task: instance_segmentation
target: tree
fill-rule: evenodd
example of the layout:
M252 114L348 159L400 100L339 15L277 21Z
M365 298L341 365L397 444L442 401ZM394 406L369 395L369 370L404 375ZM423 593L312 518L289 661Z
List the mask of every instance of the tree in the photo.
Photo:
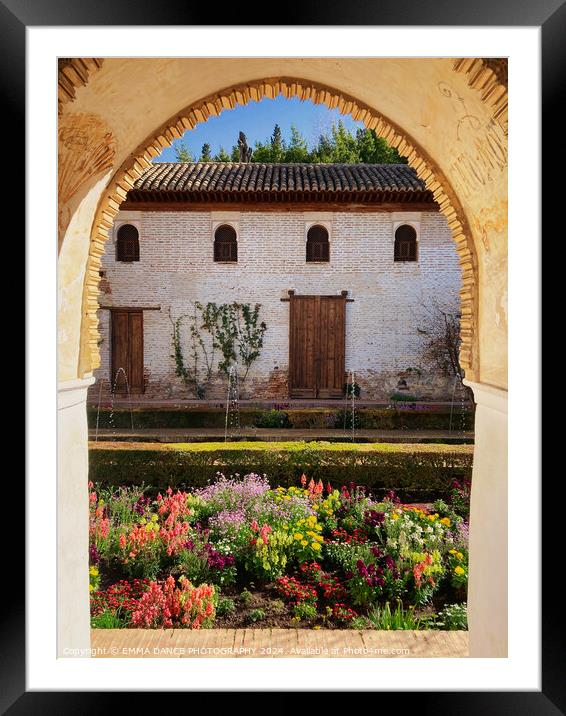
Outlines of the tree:
M464 389L466 396L471 399L473 395L471 389L463 385L464 371L460 364L459 355L461 342L460 325L461 314L458 308L450 305L442 306L435 302L431 305L424 306L424 313L417 330L421 338L421 359L438 370L447 377L457 379Z
M362 129L358 129L356 135L360 163L406 163L406 159L400 156L396 149L388 145L384 139L377 136L374 130Z
M270 143L271 145L271 150L272 162L281 162L284 154L285 149L285 145L282 137L282 133L279 125L275 124Z
M220 149L218 153L214 156L214 161L221 162L230 162L230 157L224 148L225 147L220 147Z
M180 142L174 146L174 148L176 155L176 162L194 162L194 157L184 142Z
M350 133L346 128L341 119L338 123L332 126L332 138L334 147L333 156L334 163L359 163L359 157L358 144L355 136Z
M295 125L291 125L291 136L287 147L283 157L283 162L294 163L302 163L309 162L310 158L307 142Z
M353 132L347 129L343 121L339 119L326 134L321 134L315 147L310 151L304 137L296 126L291 125L288 142L283 137L281 127L276 123L270 137L264 141L256 141L251 161L257 163L343 163L347 164L358 163L407 163L394 147L389 146L385 140L377 136L374 130L361 128ZM214 157L214 161L240 162L239 146L235 143L229 155L223 147ZM192 155L183 142L179 143L175 149L178 161L195 161ZM200 161L212 161L210 145L206 142L202 148Z
M201 155L199 161L204 162L208 162L212 161L211 148L210 144L206 143L204 143L201 150Z

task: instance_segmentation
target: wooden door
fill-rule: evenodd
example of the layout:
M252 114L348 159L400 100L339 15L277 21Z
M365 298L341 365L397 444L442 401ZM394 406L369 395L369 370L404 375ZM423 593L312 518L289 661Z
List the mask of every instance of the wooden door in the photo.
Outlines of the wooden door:
M345 367L345 296L300 296L290 295L289 385L290 398L338 398L343 395Z
M318 364L318 375L317 398L339 398L344 394L345 372L345 297L321 296L319 300Z
M129 385L130 393L144 393L143 364L143 311L116 309L111 312L112 323L111 338L111 385L115 387L115 393L126 393Z

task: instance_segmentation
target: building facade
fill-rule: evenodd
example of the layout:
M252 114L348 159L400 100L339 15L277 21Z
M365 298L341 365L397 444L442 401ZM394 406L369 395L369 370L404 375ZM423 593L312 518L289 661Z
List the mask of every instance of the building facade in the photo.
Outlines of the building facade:
M405 165L280 165L201 163L197 164L154 164L134 186L116 219L102 264L99 319L102 361L91 397L126 390L147 401L225 398L229 364L239 375L241 397L260 400L341 398L350 382L358 384L361 399L387 401L398 392L426 399L449 398L454 380L422 359L430 314L437 309L458 311L460 272L456 250L446 220L414 171Z

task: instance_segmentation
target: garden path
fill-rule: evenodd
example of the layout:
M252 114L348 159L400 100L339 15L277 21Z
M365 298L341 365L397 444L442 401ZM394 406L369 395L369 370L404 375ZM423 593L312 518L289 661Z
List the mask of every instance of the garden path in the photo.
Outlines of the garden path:
M468 631L403 631L303 629L213 629L196 631L180 629L155 630L145 629L92 629L91 634L92 655L97 658L192 658L196 657L281 658L312 657L335 658L382 658L386 657L419 658L459 658L468 656Z

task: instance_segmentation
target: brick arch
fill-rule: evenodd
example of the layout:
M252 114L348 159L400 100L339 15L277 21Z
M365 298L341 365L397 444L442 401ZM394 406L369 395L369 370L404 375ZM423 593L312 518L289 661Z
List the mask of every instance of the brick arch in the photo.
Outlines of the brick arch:
M90 373L100 362L98 346L98 288L100 263L114 219L129 190L155 157L186 131L236 105L279 96L309 100L350 115L395 147L431 191L451 230L458 254L461 271L461 339L460 360L469 381L479 377L478 352L474 341L477 319L477 257L465 215L456 194L446 178L432 159L403 129L366 104L336 89L304 79L278 77L256 80L222 90L190 105L169 120L132 153L117 171L100 201L92 230L83 297L79 375ZM459 65L454 71L469 73L471 67ZM494 101L491 93L488 101Z

